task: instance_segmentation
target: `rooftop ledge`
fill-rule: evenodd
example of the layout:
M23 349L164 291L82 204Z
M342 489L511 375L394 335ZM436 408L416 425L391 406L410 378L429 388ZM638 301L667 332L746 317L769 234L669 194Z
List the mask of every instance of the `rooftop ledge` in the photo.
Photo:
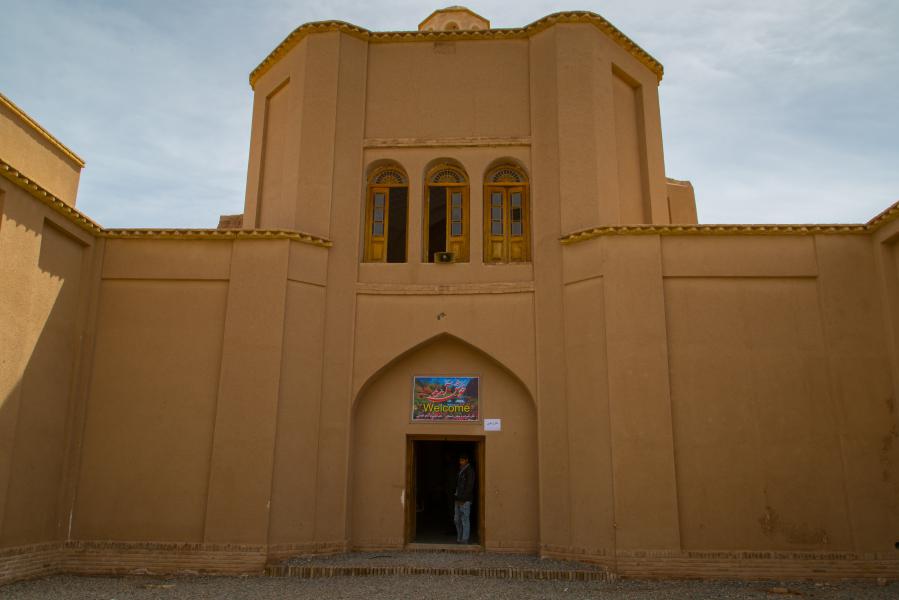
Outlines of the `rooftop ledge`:
M595 26L654 73L660 82L663 76L663 65L603 17L590 11L565 11L551 14L521 28L469 30L373 32L361 27L341 21L324 21L307 23L298 27L292 32L250 73L249 80L251 87L255 88L257 81L306 36L311 34L338 31L372 43L486 40L526 39L557 24L568 23L583 23Z
M0 105L4 106L40 137L48 142L81 170L86 165L84 160L67 147L23 110L8 98L0 92Z
M331 246L332 242L324 238L298 231L258 229L246 230L191 229L143 228L126 229L118 228L110 229L104 228L81 212L67 204L0 158L0 175L26 191L36 200L47 206L78 227L96 237L115 239L162 239L185 240L228 240L241 239L266 240L287 239L326 248Z
M798 235L869 234L875 232L883 226L899 218L899 200L865 223L847 224L690 224L680 225L676 224L660 225L647 224L606 226L586 229L565 235L558 239L565 245L604 236L625 235L743 235Z
M104 228L76 209L67 204L0 158L0 175L26 191L35 199L49 207L80 228L96 237L115 239L227 240L242 239L268 240L287 239L326 248L334 245L328 239L298 231L258 229L191 229L157 228ZM622 225L591 228L562 236L559 241L566 245L603 236L618 235L797 235L868 234L899 218L899 201L898 201L864 224L761 224L743 225L739 224L659 225Z
M286 230L252 229L231 229L227 230L215 229L166 229L139 228L135 229L103 229L102 237L113 239L165 239L188 240L231 240L235 239L268 240L286 239L310 244L321 247L331 247L332 243L327 239L296 231Z

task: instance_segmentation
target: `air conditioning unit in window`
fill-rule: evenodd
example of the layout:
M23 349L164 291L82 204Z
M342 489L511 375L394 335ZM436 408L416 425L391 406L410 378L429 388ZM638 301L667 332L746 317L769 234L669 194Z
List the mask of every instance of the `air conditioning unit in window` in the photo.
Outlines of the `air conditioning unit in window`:
M455 263L455 252L436 252L434 255L434 263Z

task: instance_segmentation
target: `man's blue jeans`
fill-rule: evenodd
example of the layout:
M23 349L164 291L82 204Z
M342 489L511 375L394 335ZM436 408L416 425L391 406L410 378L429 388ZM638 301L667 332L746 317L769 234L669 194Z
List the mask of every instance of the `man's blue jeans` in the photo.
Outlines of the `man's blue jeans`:
M454 520L457 533L457 541L463 543L468 544L470 537L470 523L471 501L460 502L456 500L454 511Z

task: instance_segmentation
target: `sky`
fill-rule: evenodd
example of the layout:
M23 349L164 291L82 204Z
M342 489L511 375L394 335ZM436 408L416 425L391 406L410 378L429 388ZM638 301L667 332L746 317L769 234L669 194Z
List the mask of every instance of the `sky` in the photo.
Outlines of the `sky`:
M899 199L899 0L579 0L579 4L526 0L473 0L467 6L490 20L493 27L519 27L561 10L589 10L603 15L665 66L660 95L667 176L693 181L701 223L821 223L865 221ZM5 23L0 41L0 90L85 160L77 207L105 227L216 227L219 215L243 211L252 100L247 74L297 26L310 21L339 19L373 30L411 30L434 9L447 5L405 0L153 0L0 0Z

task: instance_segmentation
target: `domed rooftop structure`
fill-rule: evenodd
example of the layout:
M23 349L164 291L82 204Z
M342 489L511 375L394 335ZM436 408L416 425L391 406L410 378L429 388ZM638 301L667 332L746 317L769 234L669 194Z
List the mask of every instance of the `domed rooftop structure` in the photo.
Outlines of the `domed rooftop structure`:
M441 31L464 30L484 30L490 28L490 21L463 6L451 6L445 8L436 10L419 24L418 31Z

